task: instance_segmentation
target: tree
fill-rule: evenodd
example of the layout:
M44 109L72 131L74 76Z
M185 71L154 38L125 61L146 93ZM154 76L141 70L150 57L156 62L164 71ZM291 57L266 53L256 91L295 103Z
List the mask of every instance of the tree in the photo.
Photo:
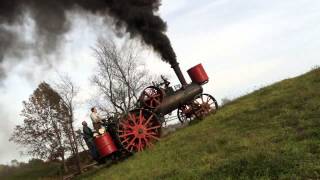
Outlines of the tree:
M77 129L79 130L75 131L76 135L76 139L78 144L82 149L83 151L87 151L87 149L85 147L84 139L83 138L83 134L81 130L82 129Z
M47 160L53 160L59 158L61 158L63 169L67 172L67 167L65 163L65 157L66 151L65 142L66 140L63 134L63 126L68 118L68 109L63 102L61 97L56 91L51 88L49 84L42 82L38 87L33 93L30 97L28 101L23 101L23 109L21 112L21 114L24 118L23 124L16 126L12 135L9 140L21 145L25 147L25 153L34 157Z
M95 74L92 79L94 84L98 87L99 91L103 94L103 98L100 96L97 97L95 103L101 110L105 110L110 109L106 104L111 102L111 108L112 113L123 113L127 112L133 108L138 99L139 95L143 88L147 86L150 81L151 83L152 77L141 62L139 55L140 50L136 44L130 43L126 43L126 46L118 47L114 41L110 39L100 39L97 44L94 50L98 63L98 68Z
M15 160L11 160L11 166L16 167L20 166L19 165L19 164L18 160L14 159Z
M77 137L76 136L73 124L74 120L74 110L76 105L75 102L75 98L79 91L79 89L72 81L70 77L66 75L62 77L60 74L60 80L56 85L57 90L59 93L61 97L61 99L66 107L68 112L66 122L64 125L64 132L68 140L72 154L75 157L76 161L76 166L79 173L81 173L81 166L80 162Z

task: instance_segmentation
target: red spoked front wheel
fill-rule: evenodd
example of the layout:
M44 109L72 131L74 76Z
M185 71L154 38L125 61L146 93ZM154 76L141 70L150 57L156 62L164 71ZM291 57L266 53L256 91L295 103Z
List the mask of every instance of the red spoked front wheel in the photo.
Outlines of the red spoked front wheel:
M160 136L161 125L155 114L147 110L143 109L136 109L131 111L125 116L121 119L120 119L118 131L119 139L123 147L130 152L137 152L142 151L148 147L152 147L153 143L159 140Z
M180 106L177 111L177 115L180 122L183 123L188 123L193 120L199 118L201 119L202 118L210 114L211 113L215 113L218 108L218 104L214 97L208 94L198 94L193 101L188 104Z
M177 115L178 119L181 123L188 123L194 119L195 118L194 111L192 107L193 106L187 105L183 105L179 107L177 111Z
M145 88L141 94L140 99L141 104L146 107L152 109L156 108L157 107L162 103L163 97L163 93L160 88L154 86L150 86L146 88Z
M201 118L210 114L211 113L215 113L218 108L218 104L215 98L212 96L208 94L201 94L197 96L196 97L193 103L197 108L195 108L195 114L196 116Z

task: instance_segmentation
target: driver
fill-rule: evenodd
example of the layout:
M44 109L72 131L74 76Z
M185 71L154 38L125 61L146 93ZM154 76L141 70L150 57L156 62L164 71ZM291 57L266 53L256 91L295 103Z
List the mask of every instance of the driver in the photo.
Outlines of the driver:
M91 118L93 126L96 131L97 133L99 129L100 129L103 122L103 119L98 115L96 107L92 107L91 110L90 118Z

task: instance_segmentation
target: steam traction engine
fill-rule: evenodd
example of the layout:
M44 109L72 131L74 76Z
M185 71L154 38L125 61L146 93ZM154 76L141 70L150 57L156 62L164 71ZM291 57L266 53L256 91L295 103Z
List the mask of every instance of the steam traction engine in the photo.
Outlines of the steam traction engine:
M171 65L175 72L181 83L181 88L175 91L170 86L170 82L163 77L163 83L155 84L144 89L144 90L141 94L139 101L139 107L131 111L126 115L120 118L115 130L116 136L114 139L115 143L130 152L134 152L141 151L153 145L155 141L159 140L162 123L165 115L177 109L177 115L180 122L185 123L196 118L201 118L208 115L210 113L215 112L218 107L216 100L211 95L202 93L203 91L202 85L206 84L209 79L202 65L200 63L187 71L192 81L190 84L187 84L185 79L179 67L178 63Z

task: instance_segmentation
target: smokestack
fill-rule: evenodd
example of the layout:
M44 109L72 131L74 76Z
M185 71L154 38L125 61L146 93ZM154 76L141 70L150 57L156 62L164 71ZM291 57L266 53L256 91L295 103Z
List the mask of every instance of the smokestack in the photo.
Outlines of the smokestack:
M171 66L173 69L179 80L182 85L183 86L187 85L187 83L183 75L179 66L179 63L177 62L171 65Z

